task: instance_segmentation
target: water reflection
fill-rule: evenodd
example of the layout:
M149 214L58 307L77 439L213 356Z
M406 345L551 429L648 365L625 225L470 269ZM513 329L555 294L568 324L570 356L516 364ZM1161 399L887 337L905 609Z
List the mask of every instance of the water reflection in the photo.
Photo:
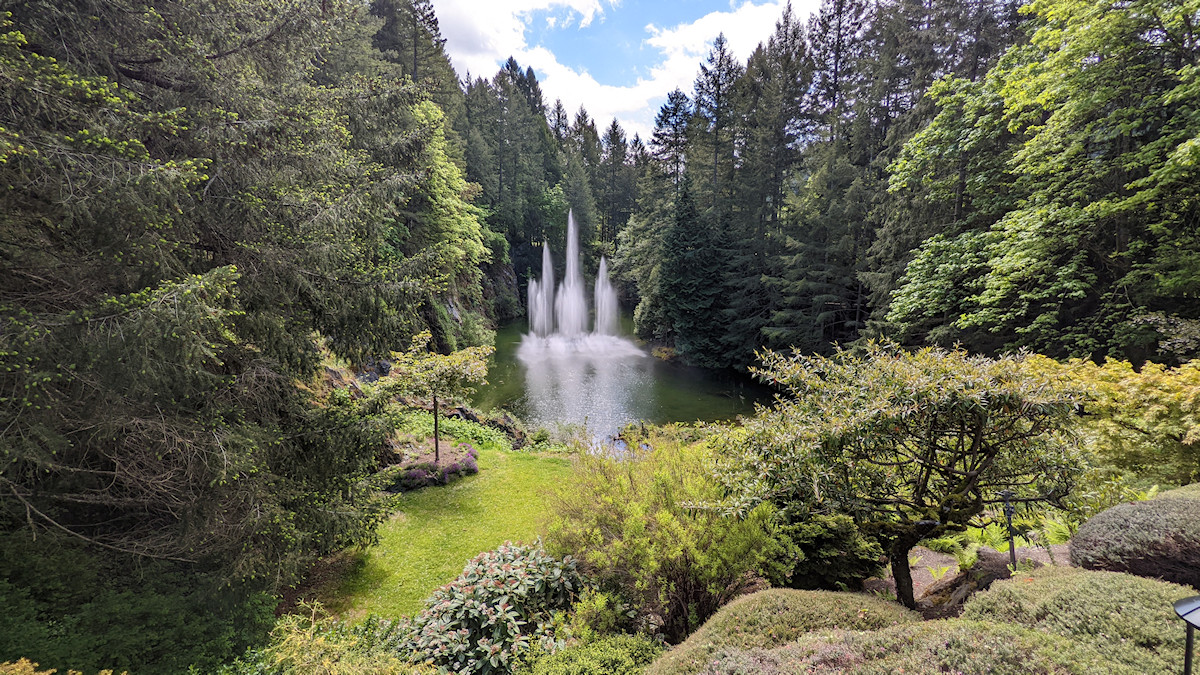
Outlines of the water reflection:
M630 341L611 335L590 334L576 337L524 335L517 352L517 358L523 367L525 378L525 417L530 426L551 426L558 423L585 425L594 436L605 439L613 436L628 422L642 418L645 411L655 408L653 366L647 355Z

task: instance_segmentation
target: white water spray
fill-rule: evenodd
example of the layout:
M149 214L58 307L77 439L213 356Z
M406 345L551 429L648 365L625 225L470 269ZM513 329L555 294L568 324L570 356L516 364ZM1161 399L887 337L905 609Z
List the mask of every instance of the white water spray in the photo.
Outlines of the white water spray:
M568 215L566 274L561 284L555 288L552 260L548 243L543 243L542 278L529 281L528 306L530 331L521 342L517 355L525 370L528 396L534 408L530 411L534 422L563 421L586 425L590 428L616 431L629 420L619 418L620 411L629 407L613 403L639 394L632 382L641 377L644 352L630 341L619 336L617 294L608 276L608 261L602 257L594 288L595 331L588 331L590 309L580 268L578 230L572 213Z

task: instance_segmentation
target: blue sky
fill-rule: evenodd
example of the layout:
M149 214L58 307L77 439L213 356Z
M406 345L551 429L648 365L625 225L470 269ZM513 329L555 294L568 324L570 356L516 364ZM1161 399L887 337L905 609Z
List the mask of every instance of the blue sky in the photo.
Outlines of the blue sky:
M678 87L690 94L698 70L717 34L723 32L736 55L744 61L759 42L768 39L788 0L434 0L448 52L460 75L491 77L511 54L521 65L534 67L549 105L559 97L573 114L582 104L602 128L616 117L628 133L648 137L656 113L670 91ZM794 13L805 18L818 6L820 0L792 0Z

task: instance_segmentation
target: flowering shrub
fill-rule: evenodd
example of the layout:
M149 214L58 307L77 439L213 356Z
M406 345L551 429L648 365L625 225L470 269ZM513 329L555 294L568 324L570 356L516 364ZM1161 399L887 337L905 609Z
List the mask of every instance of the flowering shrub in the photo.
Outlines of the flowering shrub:
M462 574L453 582L439 589L427 600L425 609L411 621L408 637L399 647L415 661L424 662L458 673L505 673L511 671L515 656L534 645L547 653L553 653L563 646L555 628L556 613L566 612L586 582L569 556L561 561L547 554L540 545L526 546L507 543L497 549L480 555L468 563Z
M392 473L390 489L394 491L408 491L434 485L445 485L458 478L478 473L478 450L467 444L459 445L459 450L466 449L466 455L456 458L441 466L431 462L423 462L401 465Z

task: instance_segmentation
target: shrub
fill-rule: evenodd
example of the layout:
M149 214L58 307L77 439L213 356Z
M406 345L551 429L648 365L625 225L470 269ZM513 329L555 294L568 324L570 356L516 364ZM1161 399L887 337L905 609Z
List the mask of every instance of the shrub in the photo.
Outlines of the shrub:
M1081 526L1070 544L1071 563L1082 568L1125 572L1200 587L1200 500L1184 499L1155 499L1119 505L1096 515Z
M636 612L616 593L595 589L585 589L578 601L571 607L569 628L573 637L589 642L604 637L633 631Z
M23 658L15 662L8 662L0 663L0 675L52 675L60 672L56 669L42 670L38 670L40 665ZM82 675L81 671L70 670L60 675ZM113 675L113 671L109 670L103 670L96 675ZM124 673L121 675L128 675Z
M281 618L272 633L270 645L252 652L218 671L218 675L433 675L436 671L428 665L413 665L402 660L394 650L401 640L400 625L371 616L363 623L352 626L341 622L317 621L315 611L309 616L288 615Z
M455 448L454 457L441 465L430 462L405 463L384 470L379 484L386 484L385 489L392 491L409 491L436 485L446 485L459 478L478 473L478 451L467 443ZM461 454L465 447L465 455Z
M1200 483L1195 483L1187 485L1164 492L1159 495L1159 498L1170 499L1191 499L1200 500Z
M861 588L863 580L876 575L881 571L882 548L877 542L862 535L850 516L838 515L816 515L803 521L790 524L783 529L793 544L794 564L786 584L789 588L844 590Z
M456 580L434 592L426 602L426 608L413 619L405 639L398 647L414 661L425 662L459 673L508 672L514 664L514 657L534 644L549 654L562 647L562 641L555 633L555 614L566 611L577 597L585 582L570 556L560 561L547 554L540 545L524 546L507 543L494 551L483 553L468 563L463 572Z
M516 671L521 675L639 675L662 651L662 646L657 642L644 636L624 635L614 635L589 643L568 647L556 653L539 658L527 669Z
M776 649L726 650L718 653L704 671L704 675L773 675L787 673L874 675L956 673L960 674L1017 675L1043 674L1134 675L1140 673L1110 663L1087 646L1074 644L1067 639L1012 625L951 619L902 625L878 631L847 632L835 631L803 636L793 643Z
M964 606L963 618L1013 623L1069 638L1088 642L1106 658L1141 672L1178 672L1181 668L1184 649L1184 632L1172 609L1173 601L1195 594L1184 586L1117 573L1089 571L1057 567L1044 567L994 584L988 591L974 596Z
M896 604L869 595L823 591L802 591L786 589L771 589L740 598L725 606L685 642L670 650L647 671L648 675L689 675L700 672L717 651L723 648L734 649L771 648L791 641L808 632L825 629L872 630L921 620L919 615Z
M785 551L770 505L763 505L743 519L735 519L701 505L718 501L722 495L708 468L709 451L701 444L686 444L667 435L670 431L652 430L649 438L625 438L630 451L623 460L586 452L576 458L573 480L560 488L554 496L547 545L552 552L575 554L605 589L617 591L632 604L644 629L662 632L670 643L681 641L725 603L750 588L764 575L782 579L787 567Z

